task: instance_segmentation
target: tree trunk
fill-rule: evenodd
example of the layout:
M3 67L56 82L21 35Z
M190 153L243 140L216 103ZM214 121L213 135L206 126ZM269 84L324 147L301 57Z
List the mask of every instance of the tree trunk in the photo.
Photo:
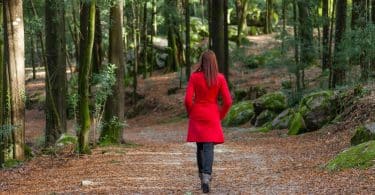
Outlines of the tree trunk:
M61 134L66 132L66 77L67 79L66 70L66 56L65 33L65 19L64 2L62 1L46 0L45 8L46 20L46 53L47 57L46 76L46 88L45 86L46 94L46 129L45 134L46 146L53 145L60 136Z
M85 154L90 153L89 142L89 134L91 122L90 120L89 101L89 78L91 66L92 58L92 54L94 41L95 25L95 10L96 0L92 0L89 2L83 2L83 8L88 10L82 10L81 14L87 13L89 13L87 20L82 20L80 28L87 32L87 36L82 40L81 47L82 51L80 57L81 57L78 78L78 82L79 110L79 133L78 137L79 143L79 152ZM83 18L82 14L81 19Z
M273 1L271 0L266 0L266 11L265 18L264 33L267 34L272 33L272 21L273 7L272 9L273 5Z
M322 60L322 71L325 71L328 67L329 56L327 55L329 54L328 50L329 46L328 47L329 41L329 22L328 9L329 1L327 0L323 0L322 10L323 20L323 38L322 45L323 43Z
M95 33L93 51L93 65L92 72L97 74L100 72L102 65L103 58L102 53L102 33L101 26L100 22L101 14L99 6L97 5L95 9L96 9L95 20Z
M7 72L5 68L4 61L4 40L5 36L1 36L0 39L0 127L4 128L5 124L9 124L6 119L9 118L7 115L6 99L8 91L7 84L6 86L7 81L5 80L9 77L5 74ZM8 139L6 137L8 136L2 136L0 140L0 165L4 163L6 158L6 153L7 143ZM4 27L3 22L3 1L0 1L0 25L2 28ZM4 31L2 35L5 35Z
M224 0L224 70L223 72L226 79L229 84L229 60L230 62L229 55L229 46L228 29L228 0Z
M352 4L352 8L351 29L354 30L358 29L362 29L366 26L367 20L367 15L366 13L370 11L368 9L367 11L366 0L353 0ZM362 49L362 53L359 57L359 64L361 68L361 79L365 82L368 78L368 71L367 64L364 59L365 55L365 54ZM352 64L352 60L351 58L351 62Z
M34 81L36 78L36 71L35 56L35 50L34 39L32 35L31 34L30 41L30 49L31 59L32 71L32 75Z
M168 31L168 52L169 50L167 61L167 71L173 71L171 72L177 71L177 68L181 67L182 62L182 58L181 57L182 51L181 46L182 46L179 34L179 28L178 30L179 24L176 22L178 21L176 17L178 16L177 7L177 2L173 0L165 0L165 4L169 6L167 11L166 9L164 13Z
M293 17L294 23L293 27L294 31L294 52L295 64L296 68L295 68L296 84L297 92L300 92L302 88L301 86L300 65L300 54L299 49L300 43L299 38L300 40L299 33L299 29L297 24L298 16L297 4L296 0L294 1L293 2Z
M117 124L124 122L124 109L125 105L124 100L125 100L124 93L125 95L124 79L125 75L124 68L124 61L123 44L117 44L122 42L123 15L123 0L118 0L114 6L110 10L110 21L109 44L109 63L116 65L116 81L112 89L112 94L107 99L105 107L104 124L105 124L100 139L106 142L118 144L124 141L123 136L123 129L122 125Z
M246 28L246 18L247 14L248 0L236 0L237 16L238 25L237 30L237 42L236 40L237 47L240 47L241 43L242 36L241 36L243 32L244 28Z
M186 55L185 53L186 61L186 69L185 76L186 74L186 79L188 82L191 72L190 55L190 9L189 4L190 6L189 0L185 0L185 28L186 26L185 34L186 32L185 36L186 44L185 42L186 50L185 48Z
M138 21L137 13L138 9L136 9L136 6L133 2L132 6L133 22L132 21L133 28L132 29L134 48L134 55L133 74L133 89L132 100L134 104L137 100L137 93L136 95L137 87L137 80L138 70L139 58L138 54L139 49L138 34L139 30L137 30L137 19Z
M148 38L147 29L147 2L144 2L143 11L143 37L142 35L143 39L143 78L144 80L147 76L148 66L148 54L147 49L148 41L147 36Z
M12 127L12 134L13 140L12 147L13 155L11 158L18 160L24 160L25 132L25 77L24 73L25 69L24 44L24 34L23 15L22 0L13 0L11 1L4 1L5 21L6 25L5 26L5 52L7 76L9 76L9 86L10 106L10 120Z
M347 4L347 0L338 0L337 3L336 10L337 8L336 15L336 23L335 38L334 55L333 68L332 83L332 87L334 88L338 85L344 84L345 78L345 70L342 63L342 59L339 59L340 45L344 35L346 28L346 22Z
M211 49L213 48L213 42L212 37L214 36L213 29L212 19L213 11L212 13L213 7L213 0L207 0L208 8L208 19L209 35L208 48ZM220 0L219 2L221 2Z
M313 31L312 12L311 7L309 2L302 1L298 1L298 7L299 17L298 15L299 23L299 35L301 51L301 59L303 59L303 64L302 70L313 62L314 58L314 52L315 54L313 43Z
M329 88L332 88L332 84L333 70L333 65L332 51L333 33L334 25L335 21L336 5L336 0L333 0L332 5L331 19L330 26L331 24L330 29L329 39L328 50L328 65L330 72L329 70L329 75L328 82Z
M282 55L285 55L286 51L286 46L285 41L287 33L286 28L286 13L287 3L286 1L288 0L282 0L282 30L281 34L282 42L281 49Z
M225 64L224 66L225 58L224 60L225 55L224 46L225 48L224 39L224 2L222 1L216 1L212 6L212 31L216 33L214 33L210 34L212 41L212 49L215 53L217 58L217 62L219 67L219 71L224 74L225 68Z
M152 28L150 41L151 43L151 50L150 52L152 56L151 57L151 64L150 71L150 75L151 77L154 70L154 66L156 63L156 57L155 55L153 41L156 34L156 0L152 0L152 12L151 19L153 28Z

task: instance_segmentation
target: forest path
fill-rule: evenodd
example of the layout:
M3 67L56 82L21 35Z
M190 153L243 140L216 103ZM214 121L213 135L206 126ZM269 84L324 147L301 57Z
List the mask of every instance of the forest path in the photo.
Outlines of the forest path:
M15 169L0 172L0 187L2 194L69 193L141 194L201 194L195 159L195 144L185 142L187 123L186 118L177 121L146 126L131 124L125 133L130 144L125 146L98 147L93 150L93 154L66 159L58 158L52 159L47 156L36 157L23 166ZM325 194L340 193L369 194L374 192L374 169L364 170L349 170L341 172L329 173L319 167L326 162L335 154L347 146L346 141L350 138L348 134L341 132L333 134L328 131L311 133L296 137L287 137L285 129L266 133L251 132L248 128L233 128L225 130L227 143L215 146L215 160L213 169L212 194ZM82 181L89 183L82 186Z

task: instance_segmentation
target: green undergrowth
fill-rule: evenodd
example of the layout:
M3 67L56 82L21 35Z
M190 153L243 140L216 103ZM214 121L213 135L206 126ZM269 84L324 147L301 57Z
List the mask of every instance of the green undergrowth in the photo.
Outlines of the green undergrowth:
M362 169L370 167L374 165L375 155L375 141L370 141L354 146L353 146L344 151L339 154L326 165L326 169L330 171L334 171L346 169L351 168L360 168Z

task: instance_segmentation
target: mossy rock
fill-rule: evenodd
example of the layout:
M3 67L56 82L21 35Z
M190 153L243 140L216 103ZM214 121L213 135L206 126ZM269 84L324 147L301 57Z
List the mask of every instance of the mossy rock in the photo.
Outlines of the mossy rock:
M258 98L266 94L266 89L262 87L258 86L252 86L247 89L241 89L235 90L234 94L235 96L235 101L237 102L247 100L253 100Z
M353 146L337 155L336 157L327 163L326 168L331 171L340 170L350 168L366 168L374 165L375 153L375 141L370 141L354 146Z
M289 127L288 135L297 135L305 132L306 131L306 127L305 122L303 118L301 113L297 112L292 117L290 122Z
M232 106L226 117L223 121L223 125L226 126L235 126L243 124L249 121L254 116L254 112L253 105L251 101L242 101L244 102L240 102Z
M288 128L288 126L293 116L294 112L294 110L290 108L289 108L281 112L276 118L275 117L271 123L272 130L273 129L284 129Z
M277 114L272 111L268 110L263 111L262 113L258 115L256 119L255 126L258 127L262 126L267 123L271 122L277 115Z
M375 140L375 123L371 123L363 126L358 127L356 130L355 134L351 139L351 145L357 145L371 140Z
M269 110L274 112L279 113L285 109L287 108L287 99L285 95L283 93L279 92L275 92L273 93L269 93L262 96L254 101L254 110L256 114L257 115L258 115L265 110Z
M302 115L305 121L306 127L309 131L317 130L322 127L333 119L334 119L336 115L334 102L335 98L333 91L319 91L321 92L312 93L306 96L302 99L299 107L299 111Z

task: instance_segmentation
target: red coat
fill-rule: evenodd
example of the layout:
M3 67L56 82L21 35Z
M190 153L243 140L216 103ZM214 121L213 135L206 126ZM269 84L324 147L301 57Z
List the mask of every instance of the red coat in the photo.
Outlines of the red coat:
M205 80L204 72L195 72L190 77L185 96L185 105L189 118L187 141L190 142L213 142L216 144L224 143L224 138L221 125L221 121L225 116L229 109L232 103L232 101L225 77L221 74L218 74L217 80L218 84L209 88ZM218 99L219 94L221 94L223 102L223 106L219 106Z

